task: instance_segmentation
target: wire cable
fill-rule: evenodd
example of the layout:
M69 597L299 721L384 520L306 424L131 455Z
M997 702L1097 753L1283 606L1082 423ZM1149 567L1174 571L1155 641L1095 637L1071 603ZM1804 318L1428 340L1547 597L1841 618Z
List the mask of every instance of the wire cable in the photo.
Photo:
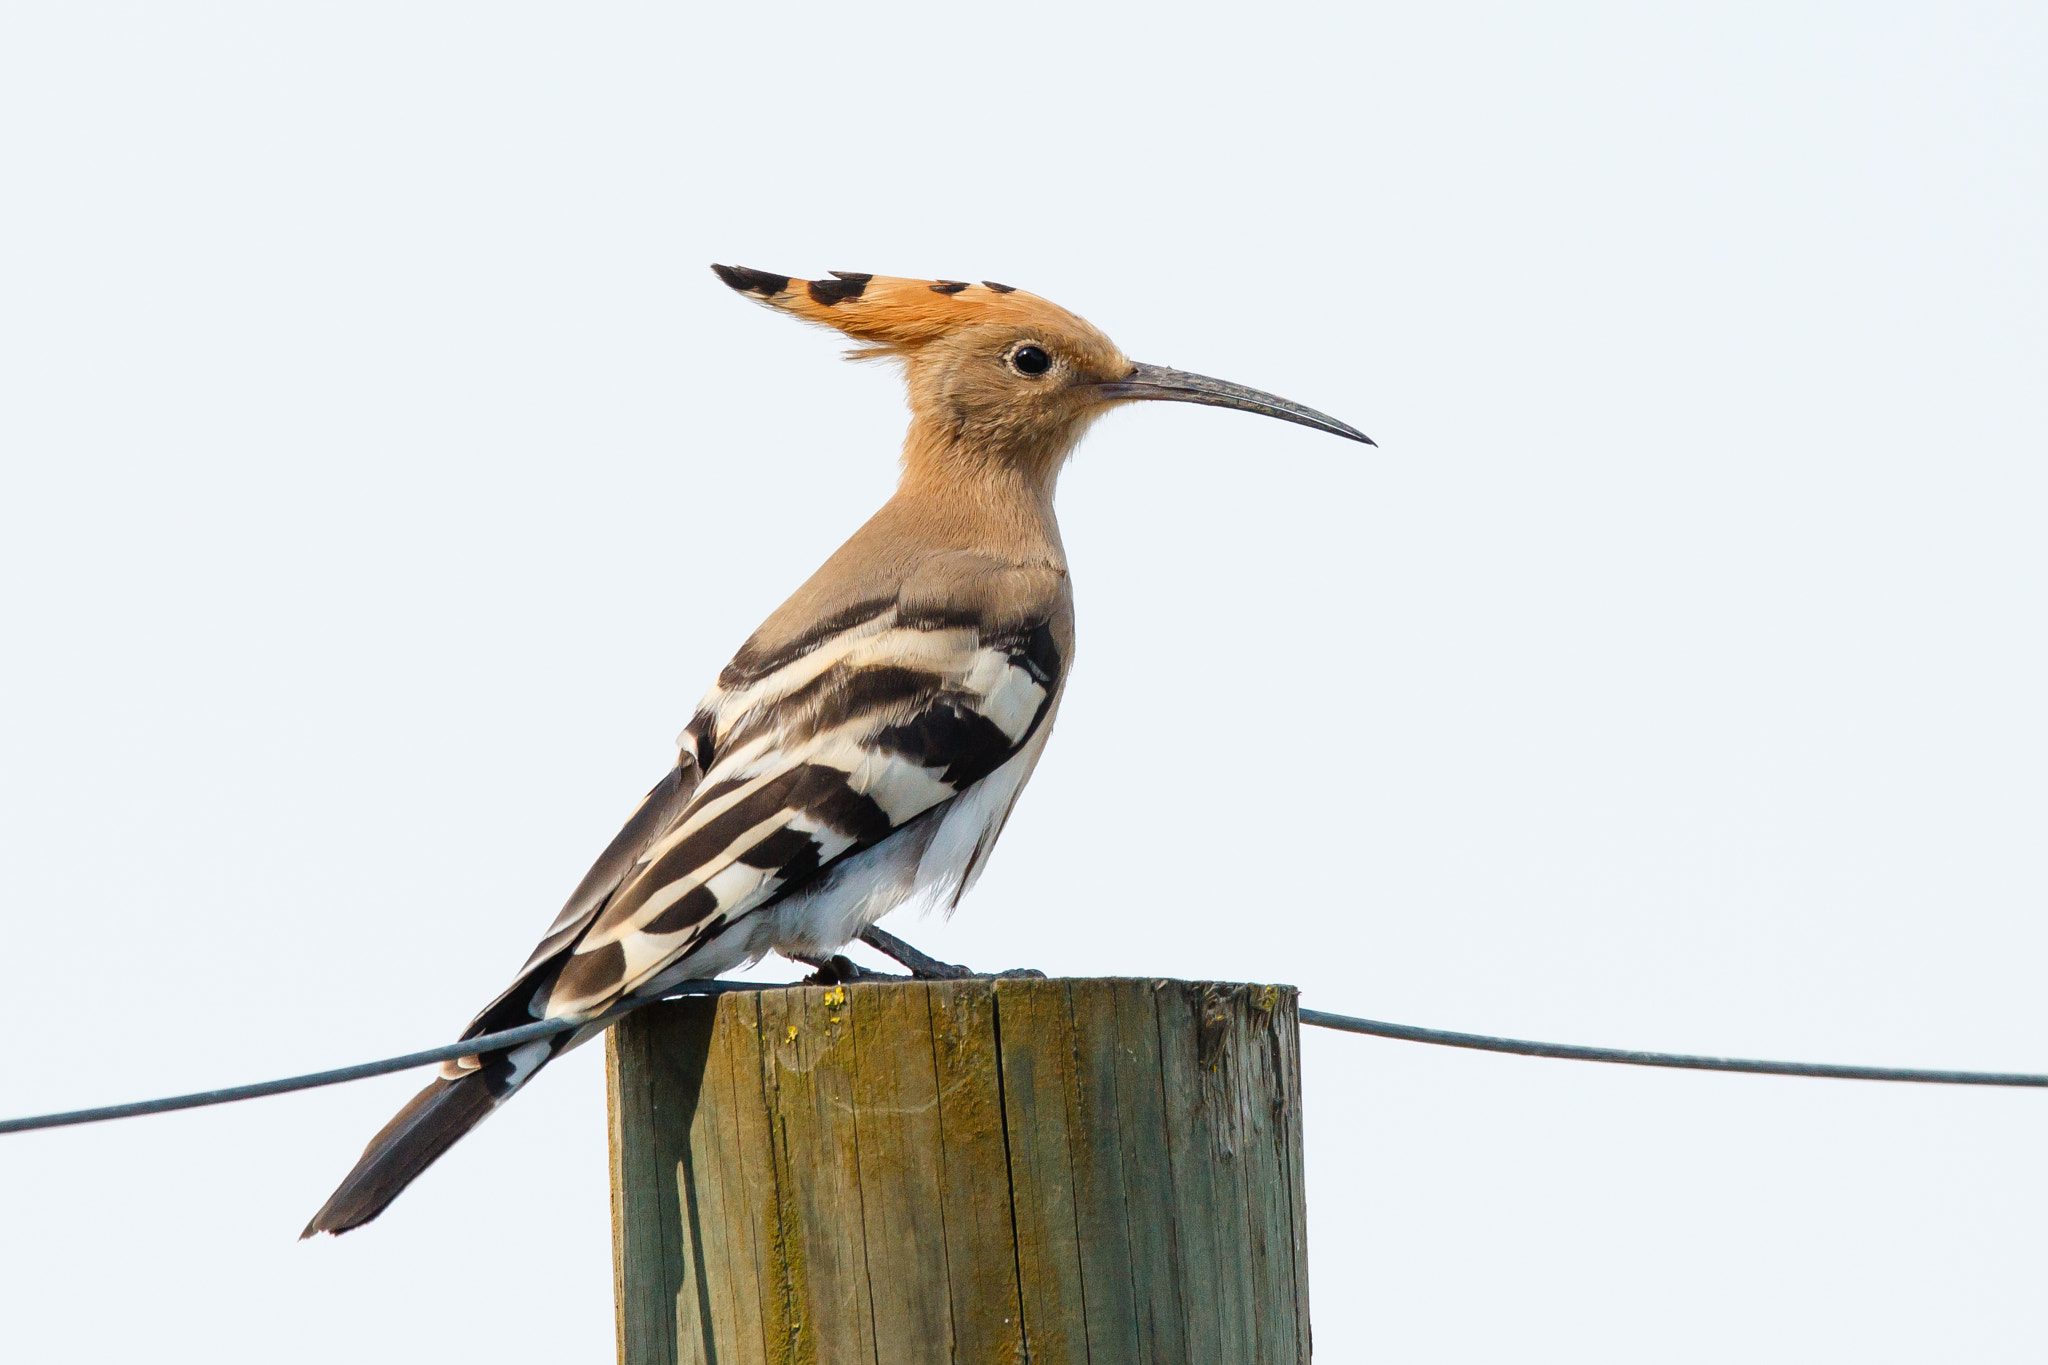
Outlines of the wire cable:
M1338 1031L1428 1044L1539 1057L1641 1066L1856 1080L2012 1087L2048 1087L2048 1075L1794 1062L1641 1051L1535 1041L1425 1028L1301 1008L1297 1013L1302 1024ZM509 1047L589 1025L608 1023L652 1001L633 1001L588 1020L546 1020L387 1059L247 1085L87 1109L0 1120L0 1134L70 1126L216 1105L336 1084L411 1069L455 1058ZM778 989L778 983L712 980L690 984L663 998L672 999L748 990Z
M0 1120L0 1134L91 1123L210 1106L331 1085L411 1069L459 1057L510 1047L588 1025L612 1021L653 1000L633 1001L587 1020L545 1020L387 1059L281 1079L209 1091L65 1112ZM734 990L761 989L765 983L715 980L692 984L663 998L712 995Z
M1302 1023L1328 1029L1406 1041L1522 1055L1641 1066L1841 1079L1985 1086L2048 1087L2048 1075L2039 1074L1903 1068L1749 1059L1642 1051L1543 1042L1433 1029L1378 1021L1303 1008L1298 1011Z

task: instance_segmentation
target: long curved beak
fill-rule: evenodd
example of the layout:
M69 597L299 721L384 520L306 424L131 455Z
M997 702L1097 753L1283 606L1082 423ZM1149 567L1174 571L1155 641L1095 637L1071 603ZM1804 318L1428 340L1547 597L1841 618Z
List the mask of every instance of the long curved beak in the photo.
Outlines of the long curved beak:
M1125 378L1095 385L1094 392L1106 401L1164 400L1224 407L1265 415L1371 445L1377 444L1353 427L1317 411L1264 392L1218 379L1159 366L1137 363Z

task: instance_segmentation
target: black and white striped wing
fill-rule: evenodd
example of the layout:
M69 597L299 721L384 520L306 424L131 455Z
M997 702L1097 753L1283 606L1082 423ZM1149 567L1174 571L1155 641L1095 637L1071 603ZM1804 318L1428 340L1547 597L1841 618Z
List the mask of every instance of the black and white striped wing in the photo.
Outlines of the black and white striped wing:
M988 776L1021 751L1044 723L1057 693L1062 661L1049 624L1043 621L996 630L979 625L905 624L893 606L763 673L715 690L687 734L706 770L685 807L660 835L648 842L603 908L577 939L547 993L548 1017L594 1014L671 967L710 936L811 882L836 862L869 847Z

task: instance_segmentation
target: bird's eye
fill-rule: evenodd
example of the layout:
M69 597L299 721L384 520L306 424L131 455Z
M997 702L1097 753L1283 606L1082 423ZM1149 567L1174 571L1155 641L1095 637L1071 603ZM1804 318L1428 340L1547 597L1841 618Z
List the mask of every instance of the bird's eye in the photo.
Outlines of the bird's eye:
M1051 366L1051 358L1045 350L1035 345L1025 345L1015 349L1010 358L1011 365L1021 374L1034 377L1041 375L1047 372Z

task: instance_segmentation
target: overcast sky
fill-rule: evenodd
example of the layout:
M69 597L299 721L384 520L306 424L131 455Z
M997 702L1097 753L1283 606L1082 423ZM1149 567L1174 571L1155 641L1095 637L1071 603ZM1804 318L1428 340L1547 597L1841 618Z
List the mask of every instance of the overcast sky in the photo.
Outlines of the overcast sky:
M1058 733L983 882L953 922L888 926L977 966L1297 982L1310 1006L1447 1027L1643 1048L2048 1071L2048 535L2048 21L2036 5L731 7L495 4L12 4L0 8L0 875L13 1039L0 1058L0 1113L27 1113L252 1080L439 1043L498 989L646 786L714 673L757 622L888 494L904 414L888 374L837 362L838 342L733 298L706 263L1010 281L1087 315L1134 356L1264 387L1358 424L1378 451L1231 412L1147 406L1100 423L1062 483L1081 642ZM1304 1040L1315 1339L1324 1361L2038 1361L2048 1254L2048 1095L1658 1072L1480 1055L1312 1032ZM567 1057L362 1233L300 1245L296 1233L418 1075L152 1120L0 1139L0 1312L9 1360L603 1360L612 1338L601 1051Z

